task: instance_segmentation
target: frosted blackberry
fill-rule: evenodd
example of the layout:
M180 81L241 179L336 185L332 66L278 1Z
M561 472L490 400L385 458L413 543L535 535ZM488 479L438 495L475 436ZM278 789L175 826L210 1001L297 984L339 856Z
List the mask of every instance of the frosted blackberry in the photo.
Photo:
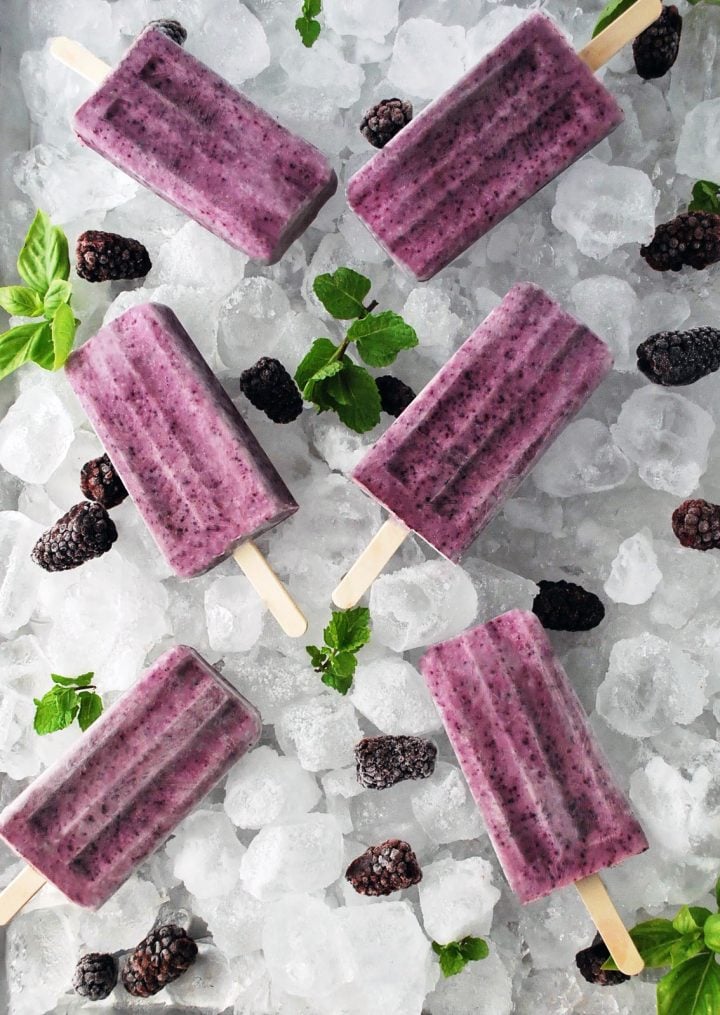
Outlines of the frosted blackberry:
M148 274L152 266L147 250L139 241L112 233L96 230L89 230L79 235L76 246L76 269L79 276L87 281L94 282L140 278Z
M117 539L117 529L104 507L98 503L83 501L72 508L38 539L32 552L32 559L47 571L54 572L73 569L94 558L106 553Z
M116 958L112 955L101 953L88 953L78 961L73 976L72 985L76 993L93 1001L105 999L111 994L117 982L118 975Z
M382 148L405 126L412 120L413 108L409 101L398 98L393 98L382 100L365 112L360 125L360 131L367 141L375 147Z
M534 599L532 609L546 629L572 631L585 631L595 627L604 619L605 609L600 599L594 594L576 584L563 581L543 581L538 582L539 592Z
M720 260L720 215L708 212L687 212L679 215L671 221L657 227L653 239L648 245L641 247L641 254L651 268L660 271L678 271L687 266L701 270Z
M638 369L654 383L668 386L677 386L690 384L720 369L720 330L710 327L702 327L683 332L661 332L651 336L637 347Z
M157 993L184 973L190 967L197 957L198 949L193 939L188 936L185 930L173 924L167 924L154 929L136 948L123 967L121 977L125 989L132 995L140 997L148 997Z
M382 735L364 738L354 748L358 782L366 788L379 790L388 788L401 781L428 778L434 772L437 749L431 741L411 736L400 736Z
M350 864L345 875L346 879L359 894L370 896L384 896L409 887L420 882L422 878L422 873L415 854L409 844L401 840L391 839L379 845L370 847Z
M85 497L98 503L108 510L120 504L128 495L124 485L114 468L107 454L89 461L82 466L80 486Z
M703 499L691 499L685 501L673 512L672 519L673 532L683 546L703 551L714 549L720 549L720 505L712 504Z

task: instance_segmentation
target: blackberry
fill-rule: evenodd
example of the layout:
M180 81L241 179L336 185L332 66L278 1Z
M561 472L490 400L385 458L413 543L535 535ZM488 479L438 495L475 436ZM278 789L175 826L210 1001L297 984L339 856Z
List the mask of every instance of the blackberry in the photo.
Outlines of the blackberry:
M379 790L388 788L401 781L428 778L434 772L437 749L431 741L411 736L381 735L362 739L354 748L358 783L366 788Z
M720 369L720 330L710 327L700 327L684 332L661 332L651 336L637 347L638 369L654 383L669 386L677 386L690 384Z
M83 501L73 507L39 538L32 551L32 559L47 571L52 572L68 570L79 566L91 559L100 556L109 550L117 538L117 529L103 506L95 502Z
M406 409L416 396L414 391L406 384L398 378L391 375L385 375L375 379L380 396L382 410L392 416L397 417Z
M589 630L597 626L604 619L605 609L600 599L593 593L587 591L579 585L563 581L548 581L544 580L537 583L540 590L533 602L532 610L538 617L544 627L551 630L582 631Z
M635 39L633 45L633 54L637 73L646 80L662 77L670 70L678 56L683 20L675 5L664 6L660 17Z
M120 504L128 495L124 485L106 453L100 457L89 461L82 466L80 485L85 497L100 504L106 509L110 509Z
M178 45L182 46L187 39L187 31L181 23L174 19L158 19L148 23L145 28L151 28L161 32L167 36Z
M658 226L650 244L641 247L641 254L651 268L658 271L680 271L684 265L701 270L720 260L720 214L708 212L687 212L679 215L670 222Z
M370 144L378 148L382 148L405 126L410 122L413 116L413 107L409 101L396 98L382 100L365 112L359 128L362 134Z
M396 839L391 839L379 845L370 847L352 862L347 869L345 876L358 894L370 896L384 896L419 883L423 876L415 854L407 842Z
M73 976L72 985L76 993L93 1001L101 1000L109 996L115 987L118 976L116 959L113 955L101 953L91 953L85 955L78 961Z
M254 366L244 371L240 377L240 386L243 393L254 406L262 411L275 423L288 423L296 419L302 412L303 404L301 395L295 382L285 368L278 360L263 356Z
M147 250L139 241L112 233L96 230L89 230L79 235L76 246L76 270L80 277L91 282L139 278L146 276L152 266Z
M685 501L673 512L672 519L673 532L683 546L703 551L713 549L720 549L720 505L714 505L702 499L690 499Z
M630 977L619 971L605 970L601 968L610 956L609 950L598 933L591 946L577 953L575 959L577 967L584 979L590 983L601 986L614 986L628 981Z
M173 924L166 924L155 929L139 944L124 964L121 975L122 983L129 994L139 997L148 997L157 993L184 973L196 959L198 951L197 945L185 930Z

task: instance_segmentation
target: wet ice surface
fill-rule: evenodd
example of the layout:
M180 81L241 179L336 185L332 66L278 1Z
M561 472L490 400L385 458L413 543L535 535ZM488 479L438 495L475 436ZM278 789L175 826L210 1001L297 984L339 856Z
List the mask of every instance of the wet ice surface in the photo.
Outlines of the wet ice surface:
M718 560L680 548L669 529L672 510L687 495L718 501L720 374L677 392L653 388L635 370L634 348L654 331L718 322L717 268L667 277L651 272L637 254L656 222L684 209L694 177L716 174L720 10L706 4L687 10L677 69L659 82L640 82L624 52L603 77L625 109L626 123L591 155L502 224L439 277L420 287L401 275L347 210L340 190L278 265L259 269L74 141L67 118L91 88L48 58L47 37L70 33L112 63L149 19L176 15L189 30L188 48L329 154L344 181L372 154L356 129L364 108L383 97L401 93L420 109L526 16L532 2L326 0L323 34L312 52L302 48L293 27L297 0L54 0L7 0L3 3L0 279L15 282L15 255L37 202L63 224L72 243L84 228L105 228L144 240L155 265L144 283L75 286L81 340L135 302L157 298L173 307L234 396L239 373L262 355L276 356L293 370L314 337L340 334L311 294L314 275L347 263L371 277L381 306L401 312L416 326L421 345L398 359L396 374L418 390L516 281L538 282L600 334L613 349L617 369L472 549L461 569L450 568L420 541L409 540L372 595L376 637L361 656L355 690L345 699L323 688L300 646L284 639L230 562L187 584L174 580L129 502L114 511L120 538L110 554L72 573L46 576L27 560L35 535L79 500L78 467L100 449L63 377L27 367L0 386L0 806L79 738L77 729L40 739L32 731L33 698L48 688L48 674L93 671L110 702L172 641L193 643L257 705L266 719L262 745L186 820L171 841L97 914L82 913L46 888L11 926L4 940L8 995L0 1003L13 1015L89 1011L68 989L74 957L88 950L131 948L166 907L192 912L202 949L192 973L142 1008L246 1015L538 1013L552 996L554 1015L646 1015L654 1010L654 988L643 981L600 992L577 977L571 957L594 936L582 906L569 891L522 909L512 896L418 675L417 662L425 645L513 606L530 606L538 579L577 581L601 595L608 609L604 623L591 633L552 636L612 763L647 830L652 850L607 876L628 921L686 902L703 904L720 866L719 636L717 628ZM344 478L377 434L360 437L308 410L295 424L277 428L239 398L238 404L303 508L262 542L271 560L307 609L314 641L329 617L329 592L381 521L381 511ZM376 793L356 784L352 748L361 735L401 731L432 736L441 752L433 778ZM386 901L365 901L344 883L342 871L367 845L393 835L409 840L427 872L423 885ZM449 981L439 980L428 939L465 933L488 934L492 955ZM588 39L599 2L542 4L578 46ZM18 872L17 861L0 849L0 885ZM120 987L111 1000L114 1011L139 1009Z

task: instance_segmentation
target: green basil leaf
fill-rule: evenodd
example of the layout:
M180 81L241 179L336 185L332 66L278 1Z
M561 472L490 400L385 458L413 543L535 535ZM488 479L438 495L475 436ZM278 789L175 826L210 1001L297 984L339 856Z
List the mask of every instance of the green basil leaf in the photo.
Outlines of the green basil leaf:
M46 214L38 210L32 222L19 255L17 265L20 276L31 288L44 297L52 281L57 278L68 279L70 269L67 239L61 228L53 226Z
M40 317L43 313L43 303L39 296L33 289L23 286L0 287L0 306L9 314L20 317Z
M73 347L77 324L70 306L66 303L61 303L57 308L51 323L52 338L54 355L53 362L53 369L57 370L65 363Z
M710 910L703 907L697 907L683 906L678 912L672 922L675 929L682 934L687 934L702 928L707 919L711 915Z
M714 952L720 952L720 913L710 915L704 926L703 931L705 945Z
M615 20L633 6L636 0L610 0L603 9L600 14L592 34L593 39Z
M331 274L322 274L314 280L313 289L316 295L327 311L334 317L338 319L351 319L364 316L366 312L364 301L372 286L371 280L351 269L345 267L341 267Z
M43 305L43 312L48 319L52 320L57 310L61 304L69 304L72 293L72 285L69 281L58 278L51 282L45 295Z
M705 953L689 959L674 968L660 980L657 986L657 1015L716 1015L720 1010L720 969L713 954Z
M373 367L384 367L394 362L400 350L417 346L418 340L415 330L399 315L391 311L385 311L378 314L370 314L354 322L349 329L347 337L356 343L358 352L364 362Z
M23 324L11 329L0 336L0 380L27 362L33 361L45 369L52 370L54 365L54 348L50 322L43 322Z
M647 968L662 968L670 965L672 960L672 947L681 939L682 935L673 925L669 919L656 918L639 924L630 930L630 935L642 957ZM602 968L616 970L617 967L612 959L607 959Z

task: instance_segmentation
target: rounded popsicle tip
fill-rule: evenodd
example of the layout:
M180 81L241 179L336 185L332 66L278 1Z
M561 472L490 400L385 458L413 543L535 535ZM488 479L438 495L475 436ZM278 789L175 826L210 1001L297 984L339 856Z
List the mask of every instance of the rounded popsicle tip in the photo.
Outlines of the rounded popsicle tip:
M281 627L285 634L292 638L298 638L303 636L306 632L308 628L308 622L302 613L297 609L290 614L286 614L281 617L276 616Z
M333 605L342 610L347 610L352 608L356 605L360 598L353 587L343 579L332 593L331 597Z

